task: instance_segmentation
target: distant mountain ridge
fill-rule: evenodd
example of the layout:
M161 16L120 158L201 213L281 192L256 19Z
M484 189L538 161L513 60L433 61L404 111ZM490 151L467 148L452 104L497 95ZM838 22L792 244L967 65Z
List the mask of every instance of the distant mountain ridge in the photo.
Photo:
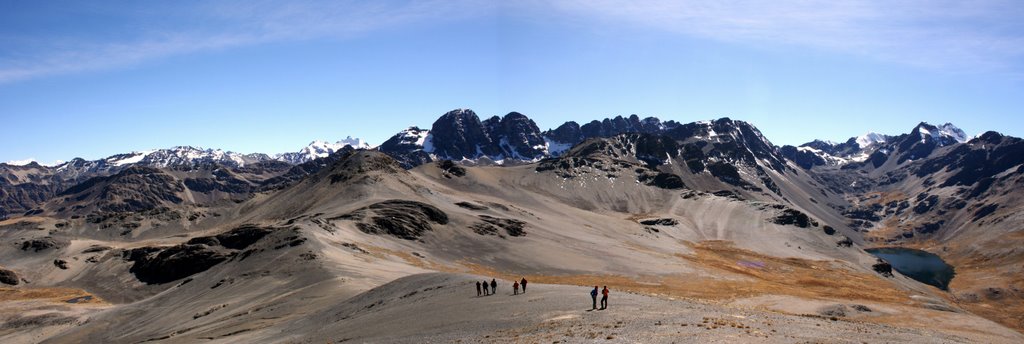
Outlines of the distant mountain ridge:
M276 176L289 168L325 158L346 148L378 150L393 157L406 169L434 161L451 160L467 164L517 165L560 156L575 145L592 138L607 138L629 133L667 136L682 144L675 148L693 171L709 171L721 176L734 174L731 164L741 163L754 169L750 171L766 181L763 168L779 171L790 168L814 169L819 168L878 168L895 156L896 165L926 157L938 148L964 142L967 138L963 131L948 123L938 126L922 122L908 134L893 136L870 133L839 143L817 140L798 146L774 146L751 124L726 118L684 124L674 121L663 121L655 117L621 116L591 121L582 125L570 120L554 129L542 131L531 118L517 112L482 119L470 109L456 109L443 114L427 129L411 127L401 131L378 146L373 146L361 139L349 137L335 142L317 140L295 152L270 155L261 153L244 154L221 150L184 146L120 154L97 160L76 159L54 166L44 166L34 162L22 165L0 164L0 191L4 201L0 205L0 216L25 212L62 191L91 178L114 175L131 166L179 170L209 169L221 166L232 169L243 169L252 166L268 176ZM316 164L301 168L302 174L316 172ZM773 188L769 182L760 187Z

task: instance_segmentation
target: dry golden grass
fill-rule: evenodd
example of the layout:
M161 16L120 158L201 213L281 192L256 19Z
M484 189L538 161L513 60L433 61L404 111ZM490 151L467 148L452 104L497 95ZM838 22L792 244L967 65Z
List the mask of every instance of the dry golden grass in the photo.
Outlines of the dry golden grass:
M1008 292L1009 286L1013 286L1020 290L1024 290L1024 277L1018 276L1001 276L1007 285L994 286L990 285L992 276L996 276L999 272L981 269L964 271L959 270L951 285L952 290L969 290L980 291L989 287L1001 287L1005 295L997 299L990 299L982 295L978 295L980 299L976 302L960 299L958 304L973 313L1024 333L1024 295ZM989 281L984 285L980 285L976 282L982 280Z
M18 217L10 218L6 220L0 221L0 226L3 226L15 224L22 222L35 223L39 223L43 222L49 218L44 217L34 216L30 216L28 217Z
M20 301L29 300L46 301L60 303L65 303L69 300L90 296L91 300L82 300L75 303L88 304L92 304L105 303L102 299L83 290L70 288L0 288L0 302L11 301Z
M957 303L971 312L1024 333L1024 283L1024 265L1021 261L1021 255L1014 255L991 257L976 254L942 256L955 266L956 276L951 282L950 287L958 297ZM997 288L1001 291L999 297L987 297L985 291L989 288ZM963 252L964 248L957 246L952 246L949 251ZM965 293L973 293L977 298L965 298Z
M703 274L642 275L636 276L587 274L569 275L523 275L508 271L502 271L467 261L461 263L469 272L510 280L525 277L531 281L542 283L576 285L607 285L615 289L641 293L711 301L728 301L736 299L769 294L789 295L810 298L826 298L898 303L907 303L909 298L908 294L877 276L853 271L843 267L837 262L772 257L733 247L730 243L722 241L706 241L691 245L695 255L678 255L693 266L706 270ZM762 267L752 267L740 265L742 261L765 264Z
M898 202L909 199L906 193L899 191L894 191L892 192L872 192L867 194L868 199L863 202L864 205L868 205L879 204L884 205L894 201Z

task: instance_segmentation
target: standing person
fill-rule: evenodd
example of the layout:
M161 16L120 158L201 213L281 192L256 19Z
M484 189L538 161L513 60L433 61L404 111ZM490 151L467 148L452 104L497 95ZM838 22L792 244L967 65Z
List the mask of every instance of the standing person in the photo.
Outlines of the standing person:
M594 286L594 288L590 293L592 298L593 304L593 308L591 309L597 309L597 300L598 290L598 286Z
M526 292L527 280L523 277L520 283L522 288L522 292L524 293Z
M481 285L480 281L476 281L476 289L477 295L478 297L482 295L481 289Z
M520 285L518 281L515 281L513 285L514 291L514 295L518 295Z
M497 284L496 280L492 278L491 284L491 288L492 294L496 293L496 290Z
M482 284L483 288L483 293L485 296L490 294L489 293L488 284L485 280Z
M601 309L607 309L607 304L609 292L608 286L604 286L603 290L602 290Z

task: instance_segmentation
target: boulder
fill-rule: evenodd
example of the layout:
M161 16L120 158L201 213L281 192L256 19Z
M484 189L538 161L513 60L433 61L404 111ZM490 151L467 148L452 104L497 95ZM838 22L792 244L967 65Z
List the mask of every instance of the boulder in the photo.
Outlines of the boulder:
M884 260L879 258L876 263L872 265L873 270L878 273L884 276L889 277L893 277L892 268L891 264Z
M825 234L830 235L834 235L836 232L834 228L828 225L825 225L822 227Z
M19 277L14 271L0 268L0 283L11 285L18 285L20 281Z
M853 243L853 242L850 238L845 236L841 236L841 239L836 243L838 248L839 247L851 247Z

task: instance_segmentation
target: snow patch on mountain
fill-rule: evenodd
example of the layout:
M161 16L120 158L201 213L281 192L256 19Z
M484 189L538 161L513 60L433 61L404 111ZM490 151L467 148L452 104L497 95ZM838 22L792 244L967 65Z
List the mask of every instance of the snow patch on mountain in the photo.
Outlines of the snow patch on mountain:
M150 150L142 152L134 152L127 154L117 155L106 159L106 162L114 166L122 166L131 164L135 164L140 162L150 154L156 152L156 150Z
M433 136L427 131L423 131L426 132L422 136L418 136L417 139L416 144L420 146L424 152L429 153L434 153Z
M873 132L869 132L856 138L856 142L862 149L875 144L879 143L883 143L887 141L888 136L880 134Z
M552 156L560 156L566 151L572 148L573 144L569 143L564 143L556 141L548 137L544 137L545 144L546 148L545 149L548 154Z

